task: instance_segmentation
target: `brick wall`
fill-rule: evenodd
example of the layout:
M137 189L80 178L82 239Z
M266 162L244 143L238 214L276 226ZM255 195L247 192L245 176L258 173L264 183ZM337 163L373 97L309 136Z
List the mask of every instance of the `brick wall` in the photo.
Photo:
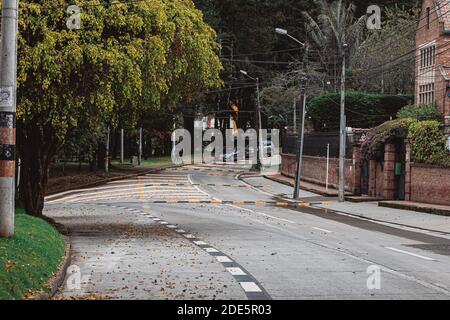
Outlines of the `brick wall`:
M446 7L450 6L444 2L447 0L439 0L439 2L442 7L441 12L445 14L442 20L438 19L436 11L435 0L422 0L422 10L416 35L416 76L420 75L419 67L420 59L420 54L419 47L430 43L434 41L437 49L436 66L433 74L435 79L435 93L436 107L444 116L448 117L446 121L450 124L450 99L447 95L447 84L439 70L439 66L443 65L446 66L450 65L450 51L446 45L449 40L449 36L442 34L446 26L444 22L450 19L449 9ZM419 94L419 82L416 77L415 92L415 103L418 104ZM430 8L430 28L427 28L426 23L427 21L426 16L427 8Z
M446 205L450 205L450 168L446 168L422 164L411 164L410 174L411 176L411 184L410 188L411 196L411 201L414 201L426 203Z
M305 181L315 183L321 185L326 185L326 173L327 163L326 158L305 156L303 160L302 174ZM358 176L359 170L355 172L355 167L352 160L347 159L345 171L346 175L346 189L353 193L357 193L359 189L358 184L354 178ZM282 154L282 174L295 179L296 169L296 155ZM334 158L330 159L329 176L329 182L330 186L336 189L338 188L339 174L339 159Z

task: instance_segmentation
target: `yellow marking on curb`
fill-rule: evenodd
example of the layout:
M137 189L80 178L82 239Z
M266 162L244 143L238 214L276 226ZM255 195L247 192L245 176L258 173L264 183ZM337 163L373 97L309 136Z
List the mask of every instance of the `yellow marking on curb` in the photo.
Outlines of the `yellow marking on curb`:
M266 202L264 201L259 200L261 201L257 201L256 200L255 205L262 206L266 205Z
M168 200L167 203L170 204L176 204L180 202L177 200Z
M192 203L200 203L200 200L190 200L187 202Z
M287 202L278 202L277 201L276 206L285 206L283 207L289 206L289 203Z
M223 201L219 200L213 200L209 203L214 204L223 204Z

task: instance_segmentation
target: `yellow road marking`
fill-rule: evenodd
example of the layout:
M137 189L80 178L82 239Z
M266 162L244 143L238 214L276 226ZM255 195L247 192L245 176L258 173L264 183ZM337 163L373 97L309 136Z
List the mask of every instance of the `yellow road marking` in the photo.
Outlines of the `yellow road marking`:
M142 186L142 180L140 176L138 178L138 188L139 196L142 200L144 198L144 194Z

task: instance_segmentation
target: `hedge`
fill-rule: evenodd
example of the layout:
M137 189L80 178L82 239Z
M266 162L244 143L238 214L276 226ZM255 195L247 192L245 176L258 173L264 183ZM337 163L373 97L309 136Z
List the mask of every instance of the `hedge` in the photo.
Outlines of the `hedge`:
M411 157L413 162L437 165L450 166L450 158L449 153L446 147L446 137L442 130L442 126L440 122L436 121L422 121L418 122L413 122L409 128L408 140L409 140L411 147Z
M409 95L394 95L372 94L357 92L348 92L346 95L346 107L347 125L352 127L365 128L373 128L383 123L388 120L397 118L396 116L399 111L413 100L413 96ZM340 93L327 93L312 98L309 103L308 116L316 131L334 131L339 129L340 109Z
M411 148L411 159L413 162L444 166L450 166L450 157L449 152L446 147L446 137L443 131L441 122L433 120L423 121L418 121L408 118L389 121L369 131L362 139L361 151L364 158L368 160L372 160L383 161L384 155L384 145L397 139L404 139L408 138Z

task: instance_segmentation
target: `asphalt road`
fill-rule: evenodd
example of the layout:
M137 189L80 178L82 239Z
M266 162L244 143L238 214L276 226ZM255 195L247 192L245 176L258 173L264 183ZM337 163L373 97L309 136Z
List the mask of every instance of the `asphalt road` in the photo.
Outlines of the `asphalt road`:
M428 232L346 216L321 207L321 203L329 200L308 192L301 192L304 204L294 207L277 205L293 191L289 187L258 177L239 180L238 174L247 170L240 166L193 166L182 169L167 170L161 173L109 184L95 189L71 192L47 198L46 213L71 229L74 246L74 260L91 278L87 291L116 298L157 299L364 299L450 299L450 237L441 233ZM99 219L107 219L109 225L121 220L121 228L148 226L149 237L124 237L120 231L122 243L112 236L110 228L95 228ZM171 269L170 287L167 294L160 293L162 268ZM127 276L115 269L116 281L111 281L111 270L124 263ZM154 230L156 226L170 232L170 241L160 241L168 234ZM133 256L133 263L123 262L129 255ZM105 254L113 251L116 256L112 258ZM257 204L247 204L243 201L253 201ZM379 269L380 277L374 277ZM66 287L63 293L70 294ZM184 268L192 268L187 273Z

